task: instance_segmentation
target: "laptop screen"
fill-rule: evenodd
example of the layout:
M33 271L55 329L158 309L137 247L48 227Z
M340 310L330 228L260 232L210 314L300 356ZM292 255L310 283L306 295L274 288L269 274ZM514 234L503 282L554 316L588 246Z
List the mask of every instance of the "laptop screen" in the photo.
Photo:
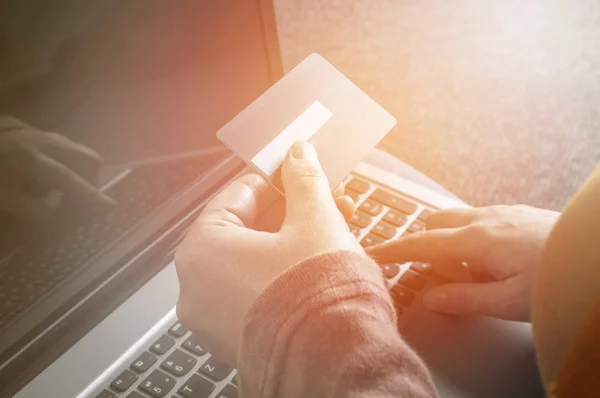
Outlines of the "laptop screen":
M272 83L264 38L264 33L258 1L198 1L175 5L159 0L138 3L133 1L118 2L106 1L62 1L55 7L43 6L36 11L18 1L4 2L0 22L8 53L2 87L14 87L12 98L4 98L4 108L21 119L41 129L58 132L99 152L108 164L195 149L215 144L215 131L263 91Z
M0 273L0 353L37 325L33 318L41 319L66 302L67 293L51 308L42 309L76 276L95 265L93 258L111 258L111 248L184 188L228 155L216 137L216 131L278 79L280 64L270 2L238 0L173 2L160 0L132 1L12 1L0 3L0 178ZM104 187L104 195L115 203L99 205L81 192L81 185L73 191L74 181Z

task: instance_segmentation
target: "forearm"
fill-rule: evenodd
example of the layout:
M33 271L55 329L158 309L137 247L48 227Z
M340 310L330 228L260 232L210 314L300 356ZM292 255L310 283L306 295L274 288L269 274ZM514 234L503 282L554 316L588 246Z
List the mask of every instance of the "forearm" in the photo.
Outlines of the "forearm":
M398 334L391 300L386 290L377 265L367 257L349 253L334 253L309 260L294 267L273 283L261 296L250 312L244 333L240 358L241 388L245 397L369 397L373 396L432 397L436 395L430 375L422 362Z

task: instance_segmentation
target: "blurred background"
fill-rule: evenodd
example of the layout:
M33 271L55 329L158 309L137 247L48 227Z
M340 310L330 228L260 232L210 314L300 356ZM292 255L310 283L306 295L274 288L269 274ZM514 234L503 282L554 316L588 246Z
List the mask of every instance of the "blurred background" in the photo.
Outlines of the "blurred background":
M284 64L287 71L311 52L319 52L380 103L397 118L398 124L380 146L440 183L472 205L524 203L559 210L583 182L600 159L600 2L588 0L534 0L526 1L456 0L452 1L376 0L274 0Z

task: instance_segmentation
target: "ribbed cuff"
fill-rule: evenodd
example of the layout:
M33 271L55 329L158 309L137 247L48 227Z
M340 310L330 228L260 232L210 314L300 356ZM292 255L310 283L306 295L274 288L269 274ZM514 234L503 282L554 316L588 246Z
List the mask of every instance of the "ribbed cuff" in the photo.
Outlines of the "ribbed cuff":
M241 378L241 388L244 395L250 397L267 397L273 395L276 391L280 370L278 364L282 363L288 343L298 325L315 309L360 295L370 294L384 298L383 303L388 307L390 318L394 318L395 314L378 265L367 256L352 252L342 251L320 255L304 261L289 269L273 281L258 298L249 311L243 331L238 365Z

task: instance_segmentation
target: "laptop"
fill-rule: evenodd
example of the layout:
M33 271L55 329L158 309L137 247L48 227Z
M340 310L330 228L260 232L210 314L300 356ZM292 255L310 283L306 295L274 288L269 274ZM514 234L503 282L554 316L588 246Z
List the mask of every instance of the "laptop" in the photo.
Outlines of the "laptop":
M9 247L0 264L0 396L31 397L126 398L174 397L179 398L229 398L238 396L237 371L210 354L193 334L177 321L175 310L179 289L172 254L191 222L215 193L244 170L244 164L216 141L216 131L283 75L272 2L265 0L250 1L198 2L198 28L212 45L199 46L201 65L193 65L129 90L107 89L75 109L56 130L75 134L85 129L87 141L105 155L104 192L118 202L114 210L72 209L62 214L54 231L27 245ZM419 307L423 289L440 279L426 264L387 265L381 270L396 300L402 335L428 362L442 397L543 397L535 362L530 325L482 318L456 319L432 314ZM436 209L466 206L461 202L365 160L346 179L347 191L360 209L348 224L364 246L395 238L422 228L427 214ZM117 131L107 140L105 133Z

